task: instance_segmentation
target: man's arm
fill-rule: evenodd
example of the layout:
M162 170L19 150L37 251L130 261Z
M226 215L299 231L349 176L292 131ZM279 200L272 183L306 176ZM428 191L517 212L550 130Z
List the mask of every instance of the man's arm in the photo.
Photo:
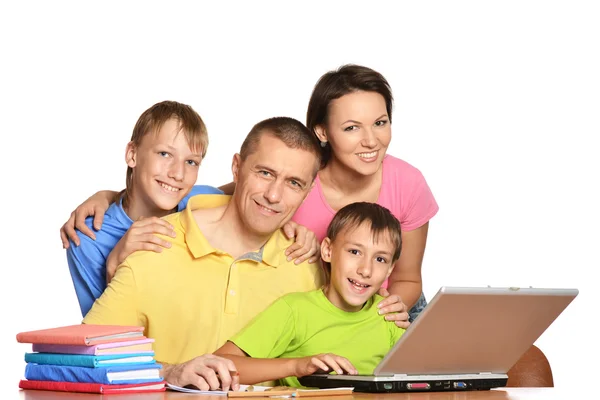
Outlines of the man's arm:
M400 257L395 266L389 278L388 291L392 294L400 296L401 300L410 308L415 305L422 291L422 285L421 268L426 245L429 222L420 227L412 231L402 232L402 249Z
M239 390L239 375L234 364L231 360L213 355L209 354L197 357L187 362L180 364L173 364L161 363L163 367L162 374L164 380L173 385L183 387L191 384L201 390L220 390L227 391L231 388L233 390Z

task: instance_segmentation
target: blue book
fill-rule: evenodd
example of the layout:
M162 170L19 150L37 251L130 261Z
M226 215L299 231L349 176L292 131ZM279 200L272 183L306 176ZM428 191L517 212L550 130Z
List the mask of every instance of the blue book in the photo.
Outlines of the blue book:
M155 364L154 357L150 354L139 353L119 354L103 355L99 356L91 355L67 354L46 353L25 353L25 362L30 363L56 365L61 365L87 367L93 368L126 365Z
M152 382L161 382L160 372L161 364L131 365L93 368L85 367L50 365L46 365L31 363L26 364L25 376L27 380L66 382L85 383L118 384L134 384Z

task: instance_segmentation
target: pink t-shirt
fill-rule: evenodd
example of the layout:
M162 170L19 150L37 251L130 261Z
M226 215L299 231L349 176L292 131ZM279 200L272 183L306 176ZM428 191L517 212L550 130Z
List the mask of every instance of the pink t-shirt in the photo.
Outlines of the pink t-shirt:
M408 163L387 154L383 162L383 177L377 204L388 208L391 212L400 222L402 231L409 231L419 228L430 220L437 212L439 208L428 185L420 171ZM334 216L335 212L327 203L323 194L321 183L317 175L314 187L292 218L296 222L307 227L315 233L319 241L323 240L326 235L327 228Z

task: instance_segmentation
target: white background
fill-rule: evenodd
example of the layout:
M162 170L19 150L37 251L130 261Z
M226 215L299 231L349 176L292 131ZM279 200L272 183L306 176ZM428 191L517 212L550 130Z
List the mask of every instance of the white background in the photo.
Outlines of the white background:
M578 287L582 293L537 342L551 362L557 387L595 378L585 364L598 363L599 347L592 325L598 314L599 181L600 85L600 6L594 1L502 1L376 2L229 2L208 6L183 2L22 2L0 6L0 99L2 142L2 271L0 350L3 368L0 378L13 388L24 373L23 354L30 346L15 343L16 332L79 323L81 317L57 231L73 208L98 189L122 189L125 176L124 149L138 116L153 103L169 99L191 104L201 115L209 128L210 146L197 181L217 186L230 181L230 159L253 124L267 117L286 115L303 120L312 86L322 74L345 63L365 64L385 74L394 89L393 140L388 152L413 164L423 171L441 208L432 222L423 269L425 294L431 297L441 285Z

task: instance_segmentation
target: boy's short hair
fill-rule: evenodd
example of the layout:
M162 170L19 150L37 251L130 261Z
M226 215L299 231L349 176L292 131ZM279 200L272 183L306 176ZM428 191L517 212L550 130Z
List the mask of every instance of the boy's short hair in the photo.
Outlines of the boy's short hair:
M400 256L402 243L401 236L401 228L400 223L396 217L386 208L375 203L363 202L356 202L345 206L336 213L327 230L327 236L332 243L341 232L355 229L364 223L368 223L376 243L382 235L388 235L394 247L392 259L392 263L396 262Z
M316 176L321 164L321 153L320 144L316 136L312 134L304 124L294 118L284 117L274 117L262 121L256 124L247 135L243 143L239 154L242 162L250 155L255 152L261 137L267 134L280 140L289 148L307 151L315 155L316 160L313 178Z
M190 148L194 151L200 152L203 159L206 154L208 146L208 136L206 127L201 117L191 106L174 101L164 101L155 104L142 113L138 119L135 126L130 140L136 146L140 146L143 138L150 134L156 134L169 119L173 118L179 120L179 132L183 132ZM130 193L131 189L133 169L128 166L126 178L126 186L125 193Z

